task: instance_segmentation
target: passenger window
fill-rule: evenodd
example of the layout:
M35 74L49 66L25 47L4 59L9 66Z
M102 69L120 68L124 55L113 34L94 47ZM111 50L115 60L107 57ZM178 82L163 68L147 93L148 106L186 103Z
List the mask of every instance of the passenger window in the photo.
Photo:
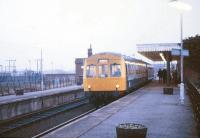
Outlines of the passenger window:
M96 75L96 66L94 65L88 65L87 67L86 76L89 77L95 77Z
M103 78L108 77L108 65L99 65L99 77Z
M112 64L110 68L111 68L111 77L120 77L121 75L121 69L120 64Z

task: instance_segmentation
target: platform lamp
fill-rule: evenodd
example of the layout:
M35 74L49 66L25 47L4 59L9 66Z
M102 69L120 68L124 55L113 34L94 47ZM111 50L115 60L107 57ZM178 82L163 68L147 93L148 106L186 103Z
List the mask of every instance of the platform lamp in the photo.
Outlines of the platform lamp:
M193 8L189 5L179 0L171 0L168 4L169 6L178 10L180 14L180 46L181 50L180 54L181 52L180 56L181 64L180 62L181 66L181 72L180 70L181 76L180 92L180 98L181 104L184 104L184 88L183 73L184 73L183 70L183 64L184 64L183 60L183 56L182 52L183 48L183 13L184 11L188 11L192 9Z

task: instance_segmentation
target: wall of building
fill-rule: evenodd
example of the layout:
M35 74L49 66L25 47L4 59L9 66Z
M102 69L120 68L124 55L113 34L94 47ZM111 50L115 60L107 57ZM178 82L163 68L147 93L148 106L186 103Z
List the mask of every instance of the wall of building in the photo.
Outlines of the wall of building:
M75 61L75 66L76 80L78 85L81 85L83 82L83 69L85 58L76 58ZM92 56L93 52L92 54L92 48L90 44L90 48L88 50L88 57Z
M85 59L86 58L76 58L75 62L76 68L75 66L76 70L75 68L76 72L76 81L78 85L81 85L83 82L83 67Z

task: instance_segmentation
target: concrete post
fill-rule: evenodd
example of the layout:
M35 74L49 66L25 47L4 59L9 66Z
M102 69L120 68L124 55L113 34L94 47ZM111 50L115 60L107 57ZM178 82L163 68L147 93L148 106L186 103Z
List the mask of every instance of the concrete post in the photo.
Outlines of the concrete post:
M171 75L170 74L170 68L171 56L169 52L166 56L167 56L167 86L170 86Z
M170 84L170 61L171 60L167 59L167 86L171 85Z
M169 95L173 94L173 87L170 87L170 82L171 78L170 71L170 64L172 57L171 59L171 54L170 53L166 53L165 58L166 56L167 61L166 59L167 63L167 87L165 87L163 88L164 92L164 94L171 94Z

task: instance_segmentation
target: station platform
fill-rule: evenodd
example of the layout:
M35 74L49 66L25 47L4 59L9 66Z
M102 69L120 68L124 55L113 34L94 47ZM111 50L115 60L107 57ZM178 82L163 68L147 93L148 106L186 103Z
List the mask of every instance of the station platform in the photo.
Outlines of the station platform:
M72 86L66 87L53 89L41 91L24 93L23 95L14 95L4 96L0 97L0 122L3 121L9 120L20 116L23 115L39 111L44 110L58 106L63 104L67 104L74 101L75 100L84 97L84 94L82 86L80 86L74 85L76 86Z
M71 86L60 88L56 88L42 91L30 92L25 93L22 95L15 95L1 96L0 99L0 105L3 104L11 103L14 102L27 100L29 99L42 97L46 96L53 95L61 93L71 92L71 91L83 89L82 86L74 85L75 86Z
M197 134L196 125L195 121L193 117L192 108L189 99L187 95L185 95L185 102L183 106L179 102L179 88L174 87L174 95L163 95L163 87L156 82L152 82L144 87L139 89L112 103L99 109L94 112L87 115L82 118L60 128L44 136L44 138L78 138L76 137L85 138L116 138L116 126L121 123L137 123L145 125L148 128L147 133L147 138L198 138Z

